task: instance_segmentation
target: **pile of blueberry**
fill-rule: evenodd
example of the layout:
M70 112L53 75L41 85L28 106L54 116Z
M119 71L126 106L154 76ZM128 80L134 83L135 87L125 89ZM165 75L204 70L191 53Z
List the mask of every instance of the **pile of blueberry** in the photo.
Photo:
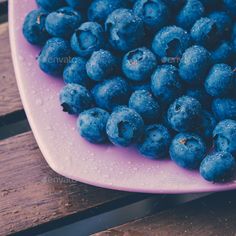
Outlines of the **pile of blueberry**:
M47 74L58 76L62 75L66 86L60 91L60 101L64 111L72 115L78 115L77 126L79 132L87 141L98 144L110 142L124 148L135 144L142 155L152 159L158 159L168 156L181 167L189 169L199 169L202 176L209 181L219 182L230 180L235 173L236 141L236 14L236 0L36 0L39 8L31 12L26 16L23 28L24 37L32 44L44 46L37 60L40 67Z

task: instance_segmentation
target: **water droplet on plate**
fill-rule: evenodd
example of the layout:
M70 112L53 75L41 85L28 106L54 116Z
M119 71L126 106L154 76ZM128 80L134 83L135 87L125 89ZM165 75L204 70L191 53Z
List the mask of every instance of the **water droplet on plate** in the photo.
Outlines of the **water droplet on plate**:
M36 105L42 105L43 103L42 99L38 98L37 100L36 98Z
M19 55L18 58L20 61L24 61L25 59L23 56Z
M50 131L53 130L53 127L49 125L46 127L46 130Z

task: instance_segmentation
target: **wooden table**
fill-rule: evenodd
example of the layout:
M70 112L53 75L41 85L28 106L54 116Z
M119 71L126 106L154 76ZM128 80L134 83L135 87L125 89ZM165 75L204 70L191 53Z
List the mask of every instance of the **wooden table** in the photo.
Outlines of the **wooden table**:
M225 235L230 236L236 235L236 192L216 194L193 202L176 207L172 207L170 200L174 196L139 194L115 191L98 188L64 178L53 172L46 163L36 143L27 121L20 99L15 79L10 52L6 11L7 7L1 4L0 9L0 236L13 233L20 235L32 235L43 232L76 222L81 224L77 235L86 235L80 229L87 227L94 233L128 221L152 213L155 209L159 212L153 215L95 235L139 236L144 235ZM112 224L107 222L111 220L110 212L114 212ZM169 210L161 211L164 207Z

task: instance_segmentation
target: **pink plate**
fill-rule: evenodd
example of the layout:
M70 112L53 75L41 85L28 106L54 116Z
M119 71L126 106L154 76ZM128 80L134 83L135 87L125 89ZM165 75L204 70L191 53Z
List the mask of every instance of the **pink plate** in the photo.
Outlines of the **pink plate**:
M93 185L112 189L136 192L157 193L183 193L219 191L236 189L236 180L226 184L214 184L204 181L200 176L198 172L187 171L178 167L171 160L154 161L146 159L139 155L136 150L119 148L108 145L101 146L93 145L83 140L76 131L76 118L63 113L58 100L58 94L63 85L62 80L53 78L41 72L38 66L36 58L39 53L40 49L27 43L22 34L22 23L27 13L36 7L35 1L31 0L10 0L9 6L10 24L10 35L13 61L19 89L25 110L32 129L38 144L46 160L52 169L58 173L69 178Z

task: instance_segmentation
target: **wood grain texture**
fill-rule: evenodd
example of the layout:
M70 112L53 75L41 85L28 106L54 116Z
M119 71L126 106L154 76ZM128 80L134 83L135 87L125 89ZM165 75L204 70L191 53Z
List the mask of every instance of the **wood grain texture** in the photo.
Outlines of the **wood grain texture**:
M107 190L90 186L67 179L56 174L50 169L43 158L31 132L10 138L0 142L0 235L5 235L11 232L17 232L35 226L76 213L81 212L99 205L123 198L131 194L123 192Z
M175 208L156 215L132 222L125 225L96 234L94 236L185 236L220 236L224 235L231 236L236 236L236 191L225 193L215 194L206 198L195 201Z
M0 24L0 116L2 116L15 111L23 109L16 82L12 62L10 48L9 40L8 27L8 23L2 23L4 24Z

